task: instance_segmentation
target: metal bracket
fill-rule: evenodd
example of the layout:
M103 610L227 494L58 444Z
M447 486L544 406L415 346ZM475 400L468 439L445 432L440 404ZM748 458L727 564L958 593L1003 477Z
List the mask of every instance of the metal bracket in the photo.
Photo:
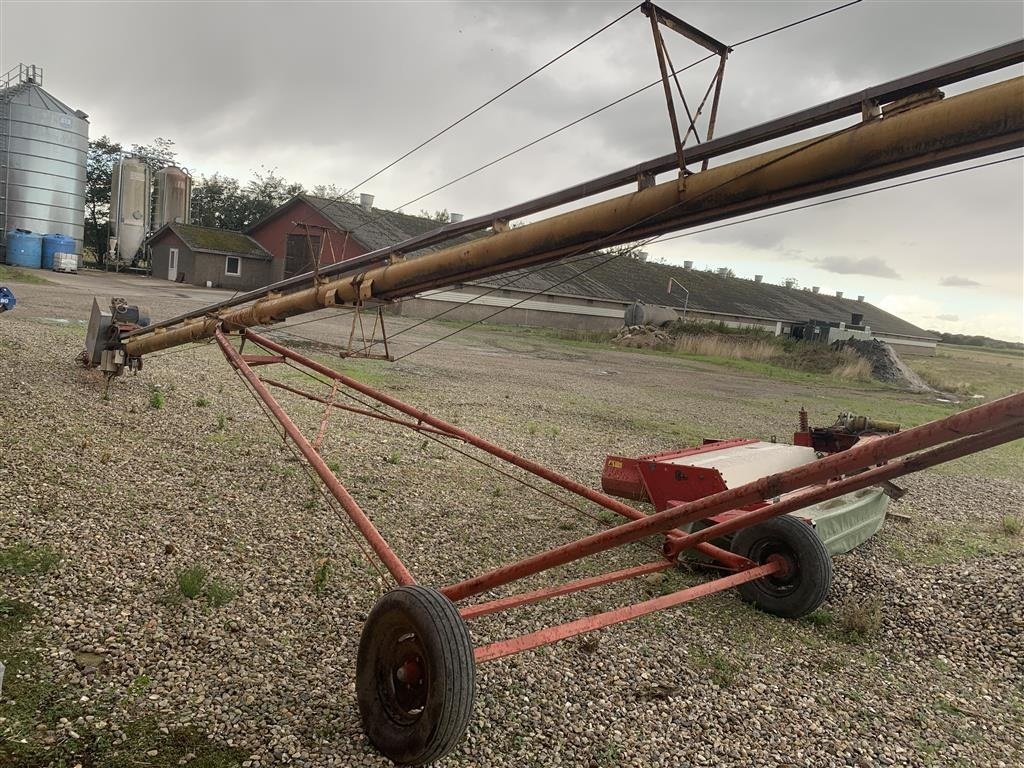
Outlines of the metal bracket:
M726 62L732 48L652 3L644 2L640 9L650 20L673 137L680 176L685 177L689 172L685 165L684 146L691 133L699 144L702 140L696 125L709 98L713 98L704 142L713 138L717 117ZM678 71L674 68L660 29L661 24L708 50L719 57L719 65L697 109L691 112L678 78ZM674 82L689 123L685 133L681 137L670 80L670 76ZM701 171L708 169L709 159L702 161Z

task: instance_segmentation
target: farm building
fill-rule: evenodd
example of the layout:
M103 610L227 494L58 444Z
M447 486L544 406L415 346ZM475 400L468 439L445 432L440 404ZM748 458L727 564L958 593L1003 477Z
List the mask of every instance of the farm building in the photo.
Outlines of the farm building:
M541 268L530 268L426 292L392 307L391 312L411 317L430 317L447 310L447 320L477 320L504 308L493 322L515 325L590 330L615 329L623 324L626 310L635 302L669 308L689 319L763 328L778 334L800 333L800 326L861 327L905 353L933 355L938 339L926 331L863 300L806 289L774 285L720 273L658 263L628 256L610 259L604 253L570 257ZM325 265L352 258L432 230L442 225L433 219L374 208L372 195L362 195L358 204L298 194L243 233L231 233L261 245L268 283L312 270L315 255Z
M186 224L169 223L157 230L148 240L151 256L152 273L154 277L201 286L228 288L236 290L250 290L261 287L273 281L273 261L271 255L256 241L244 234L227 230Z
M360 195L360 204L338 201L303 194L292 198L261 220L247 229L246 233L263 246L274 257L275 281L313 270L314 256L319 256L322 265L343 261L438 228L443 224L436 220L372 207L373 195Z
M866 327L874 337L892 344L901 353L934 355L938 338L924 330L859 298L823 294L814 289L780 286L718 273L646 261L626 256L609 259L607 255L593 254L583 257L571 257L544 268L531 268L424 293L401 304L397 311L406 316L427 317L449 309L447 320L476 320L507 306L493 321L517 325L598 330L621 327L626 309L636 301L656 307L668 307L687 319L720 322L736 327L759 327L781 336L810 321Z

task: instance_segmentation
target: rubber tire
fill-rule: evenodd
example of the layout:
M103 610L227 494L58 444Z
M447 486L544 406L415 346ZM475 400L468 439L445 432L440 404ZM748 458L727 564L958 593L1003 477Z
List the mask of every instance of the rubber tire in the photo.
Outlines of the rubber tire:
M364 625L357 657L356 684L358 702L364 730L372 744L385 756L399 765L424 765L440 759L451 751L463 737L472 715L476 688L474 651L467 627L454 604L438 591L416 585L399 587L382 596L373 607ZM426 690L421 712L404 718L393 713L395 698L388 698L389 688L393 688L385 644L391 639L414 633L423 661Z
M740 585L737 589L742 599L771 614L786 618L799 618L816 610L825 600L831 587L833 570L831 557L825 545L812 526L795 517L783 515L735 533L731 550L760 564L766 562L773 552L784 555L791 564L792 574L781 579L771 576Z

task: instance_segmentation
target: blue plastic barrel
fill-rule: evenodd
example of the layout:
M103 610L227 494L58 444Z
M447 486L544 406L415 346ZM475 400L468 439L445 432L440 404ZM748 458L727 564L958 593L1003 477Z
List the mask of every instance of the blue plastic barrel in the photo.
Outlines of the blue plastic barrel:
M8 232L7 239L6 261L9 265L40 269L42 261L42 235L26 230L16 229Z
M54 255L58 253L75 253L75 242L73 238L62 234L48 234L43 236L42 245L41 265L43 269L52 269L54 265Z

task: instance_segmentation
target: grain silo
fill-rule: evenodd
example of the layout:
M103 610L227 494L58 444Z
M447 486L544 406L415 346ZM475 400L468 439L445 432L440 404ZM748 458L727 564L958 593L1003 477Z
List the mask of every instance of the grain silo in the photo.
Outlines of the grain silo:
M111 181L110 224L110 240L107 257L112 261L123 264L129 264L133 262L145 237L150 230L150 213L152 182L150 169L145 160L135 156L126 156L117 161L112 168Z
M7 231L21 229L43 234L62 234L74 238L77 252L81 253L83 237L89 124L86 113L67 106L42 88L42 69L34 65L19 64L0 78L0 249L4 249Z
M189 224L191 220L190 213L192 180L186 171L175 166L168 166L156 172L155 176L156 192L156 204L152 229L156 230L168 223L178 223Z

